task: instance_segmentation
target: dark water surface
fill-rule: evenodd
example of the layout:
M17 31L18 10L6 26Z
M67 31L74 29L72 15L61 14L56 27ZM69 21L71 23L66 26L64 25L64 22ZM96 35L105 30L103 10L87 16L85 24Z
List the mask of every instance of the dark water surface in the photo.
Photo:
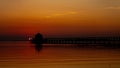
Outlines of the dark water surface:
M67 45L63 44L43 44L43 47L36 47L28 42L0 42L0 68L120 68L120 49L115 49L97 48L79 48L74 46L76 45L72 44L71 45L69 44Z

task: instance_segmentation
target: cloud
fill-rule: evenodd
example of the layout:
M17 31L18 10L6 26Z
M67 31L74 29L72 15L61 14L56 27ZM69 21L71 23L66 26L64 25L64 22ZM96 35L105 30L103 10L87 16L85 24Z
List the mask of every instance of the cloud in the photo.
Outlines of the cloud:
M46 16L45 17L45 18L49 18L58 17L70 15L74 15L78 13L74 11L70 11L70 12L61 13L57 13Z
M107 7L104 9L109 9L116 10L120 10L120 6L118 7Z

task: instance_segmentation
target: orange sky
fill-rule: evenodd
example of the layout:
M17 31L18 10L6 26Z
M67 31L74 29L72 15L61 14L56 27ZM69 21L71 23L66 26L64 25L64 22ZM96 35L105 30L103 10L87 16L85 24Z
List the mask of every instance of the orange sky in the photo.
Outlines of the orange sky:
M115 35L119 35L120 27L120 0L0 0L0 35L10 34L11 35L27 35L29 36L39 32L43 34L47 37L54 37L52 36L58 37L65 36L69 37L84 36L98 36Z

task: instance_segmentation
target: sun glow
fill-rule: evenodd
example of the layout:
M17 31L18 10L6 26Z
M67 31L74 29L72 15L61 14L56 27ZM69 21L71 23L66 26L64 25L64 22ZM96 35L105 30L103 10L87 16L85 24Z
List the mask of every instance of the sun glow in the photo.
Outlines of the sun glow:
M29 41L33 39L31 38L30 36L28 39Z

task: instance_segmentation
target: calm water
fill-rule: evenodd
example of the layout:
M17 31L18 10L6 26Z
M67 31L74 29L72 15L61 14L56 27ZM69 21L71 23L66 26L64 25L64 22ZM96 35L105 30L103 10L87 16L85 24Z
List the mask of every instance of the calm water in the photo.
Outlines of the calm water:
M72 44L73 45L58 44L60 45L52 44L53 45L48 44L44 44L43 47L34 47L34 45L29 43L30 42L0 42L0 68L120 68L120 49L114 49L96 48L79 48Z

